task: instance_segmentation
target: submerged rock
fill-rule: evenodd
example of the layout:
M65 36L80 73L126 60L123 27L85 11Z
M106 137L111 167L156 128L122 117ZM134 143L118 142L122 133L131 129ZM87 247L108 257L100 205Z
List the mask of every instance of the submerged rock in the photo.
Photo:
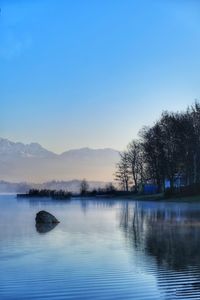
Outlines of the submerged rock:
M45 211L39 211L36 215L36 219L35 217L36 223L48 224L48 223L52 224L56 224L59 223L59 222L56 217L49 213Z
M36 225L35 226L38 233L43 234L48 232L54 229L58 224L59 223L36 223Z

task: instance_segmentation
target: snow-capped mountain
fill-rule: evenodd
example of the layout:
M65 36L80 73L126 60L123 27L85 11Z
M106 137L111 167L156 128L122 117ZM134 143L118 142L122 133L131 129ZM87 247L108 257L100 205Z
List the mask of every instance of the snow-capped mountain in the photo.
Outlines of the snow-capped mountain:
M36 143L24 144L20 142L14 142L10 141L7 139L0 138L0 155L12 156L27 157L44 157L55 156L56 154L43 148L40 144Z
M54 180L68 180L85 178L92 181L113 181L113 174L115 170L115 166L119 159L119 152L115 150L107 148L108 149L95 149L85 148L66 151L59 155L47 150L37 143L25 144L17 142L17 143L10 141L6 139L0 138L0 180L3 180L17 182L42 182Z

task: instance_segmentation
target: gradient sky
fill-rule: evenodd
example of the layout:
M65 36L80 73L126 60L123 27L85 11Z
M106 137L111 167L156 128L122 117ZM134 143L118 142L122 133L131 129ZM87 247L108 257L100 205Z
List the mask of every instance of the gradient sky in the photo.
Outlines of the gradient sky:
M59 152L72 148L88 147L99 148L110 147L122 150L130 140L136 136L139 129L144 125L151 125L159 116L163 109L172 110L182 110L200 97L200 1L168 0L119 0L0 0L1 11L0 22L0 80L1 84L0 105L0 136L22 142L39 142L48 149Z

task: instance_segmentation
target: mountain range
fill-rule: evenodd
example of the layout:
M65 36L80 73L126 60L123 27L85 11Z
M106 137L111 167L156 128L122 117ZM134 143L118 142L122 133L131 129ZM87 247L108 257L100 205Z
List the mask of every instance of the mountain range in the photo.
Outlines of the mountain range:
M116 164L119 160L119 152L113 149L108 148L102 149L98 149L84 148L65 151L60 155L46 149L37 143L24 144L19 142L13 142L7 139L0 138L0 180L12 182L40 183L54 180L59 181L70 181L75 179L80 180L84 178L90 181L98 181L108 182L113 181L113 176Z

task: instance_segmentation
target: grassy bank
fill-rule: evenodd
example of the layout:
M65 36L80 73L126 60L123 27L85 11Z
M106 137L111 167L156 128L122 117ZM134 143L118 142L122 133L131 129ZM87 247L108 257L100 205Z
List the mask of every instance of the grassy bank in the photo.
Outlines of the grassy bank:
M179 196L165 197L163 193L159 193L161 194L143 195L138 195L132 196L133 201L134 200L148 201L158 201L175 202L200 202L200 193L199 195L185 196Z

